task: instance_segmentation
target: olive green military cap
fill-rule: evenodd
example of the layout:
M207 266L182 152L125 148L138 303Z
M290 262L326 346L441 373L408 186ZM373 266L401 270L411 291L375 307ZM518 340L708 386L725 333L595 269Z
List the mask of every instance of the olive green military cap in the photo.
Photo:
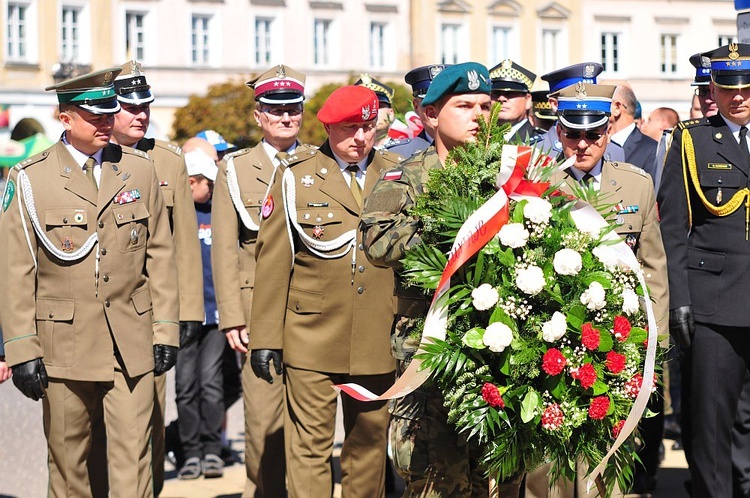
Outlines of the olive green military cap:
M120 111L120 106L114 88L114 79L122 72L120 67L111 67L79 76L45 88L45 91L56 91L59 104L74 105L94 114L113 114Z

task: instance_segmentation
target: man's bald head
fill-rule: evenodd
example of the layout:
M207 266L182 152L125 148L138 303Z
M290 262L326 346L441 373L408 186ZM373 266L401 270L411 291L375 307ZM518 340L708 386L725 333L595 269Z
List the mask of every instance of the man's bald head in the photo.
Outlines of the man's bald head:
M654 110L650 115L648 119L641 128L641 132L657 141L661 140L662 132L665 130L674 128L678 123L680 119L678 114L674 109L666 107L661 107Z
M196 150L201 150L210 157L216 162L219 160L217 150L208 141L202 138L196 137L192 137L185 142L182 147L184 153L190 152Z

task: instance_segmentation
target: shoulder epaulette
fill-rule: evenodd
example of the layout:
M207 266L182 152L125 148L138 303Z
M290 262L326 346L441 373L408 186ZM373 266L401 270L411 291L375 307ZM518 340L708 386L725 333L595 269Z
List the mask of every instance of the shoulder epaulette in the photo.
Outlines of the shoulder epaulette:
M412 140L413 139L407 138L403 139L392 139L381 147L385 150L387 150L393 147L409 144Z
M155 140L155 145L161 148L169 151L177 155L181 155L182 151L181 147L171 142L164 141L160 140Z
M639 167L635 165L628 163L612 162L611 165L621 171L628 171L639 175L645 177L649 176L646 171Z
M286 157L282 163L287 167L291 167L307 160L314 157L318 152L318 148L306 147L298 147L296 151Z
M707 119L703 118L699 119L694 119L682 121L678 123L678 128L683 129L703 124L707 124L709 123Z
M146 152L130 147L121 146L123 153L139 156L146 159L150 159L150 156Z
M399 154L383 149L380 149L376 152L385 159L395 164L402 162L405 158Z
M30 157L18 163L14 166L17 170L24 169L34 164L42 161L49 156L49 151L44 151L40 153Z
M246 148L223 155L225 156L221 159L226 160L240 156L244 155L248 153L253 149L251 148Z

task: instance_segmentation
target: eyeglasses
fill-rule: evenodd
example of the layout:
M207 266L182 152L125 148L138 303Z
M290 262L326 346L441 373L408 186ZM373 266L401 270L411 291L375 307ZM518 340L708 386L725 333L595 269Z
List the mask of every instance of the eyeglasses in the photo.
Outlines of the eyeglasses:
M573 140L581 140L582 137L587 141L595 142L602 138L605 134L594 132L570 131L566 131L564 134L566 139Z
M696 95L700 97L705 97L709 95L710 91L709 87L707 86L700 86L695 88L695 95Z
M297 107L293 108L281 108L274 107L270 108L262 109L260 111L276 118L282 118L287 113L290 117L294 117L299 116L303 112L302 108Z

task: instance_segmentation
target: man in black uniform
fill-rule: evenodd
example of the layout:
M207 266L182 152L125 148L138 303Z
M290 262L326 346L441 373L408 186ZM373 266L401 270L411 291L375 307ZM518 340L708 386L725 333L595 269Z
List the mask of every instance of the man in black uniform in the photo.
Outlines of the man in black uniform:
M531 91L536 75L532 72L507 58L490 70L490 75L492 83L491 99L502 104L498 120L499 124L510 124L511 128L505 135L505 140L509 142L536 142L534 138L542 134L544 130L538 130L529 122L528 117L532 104Z
M733 496L732 432L750 356L750 308L746 305L750 282L746 277L750 270L750 238L748 234L750 209L750 152L747 145L746 126L750 121L750 45L733 43L703 54L711 59L711 90L719 110L717 115L705 119L682 122L677 127L666 161L658 198L664 244L668 258L668 272L670 287L670 333L681 346L690 348L692 381L690 411L692 423L692 461L691 469L693 496L708 497Z

